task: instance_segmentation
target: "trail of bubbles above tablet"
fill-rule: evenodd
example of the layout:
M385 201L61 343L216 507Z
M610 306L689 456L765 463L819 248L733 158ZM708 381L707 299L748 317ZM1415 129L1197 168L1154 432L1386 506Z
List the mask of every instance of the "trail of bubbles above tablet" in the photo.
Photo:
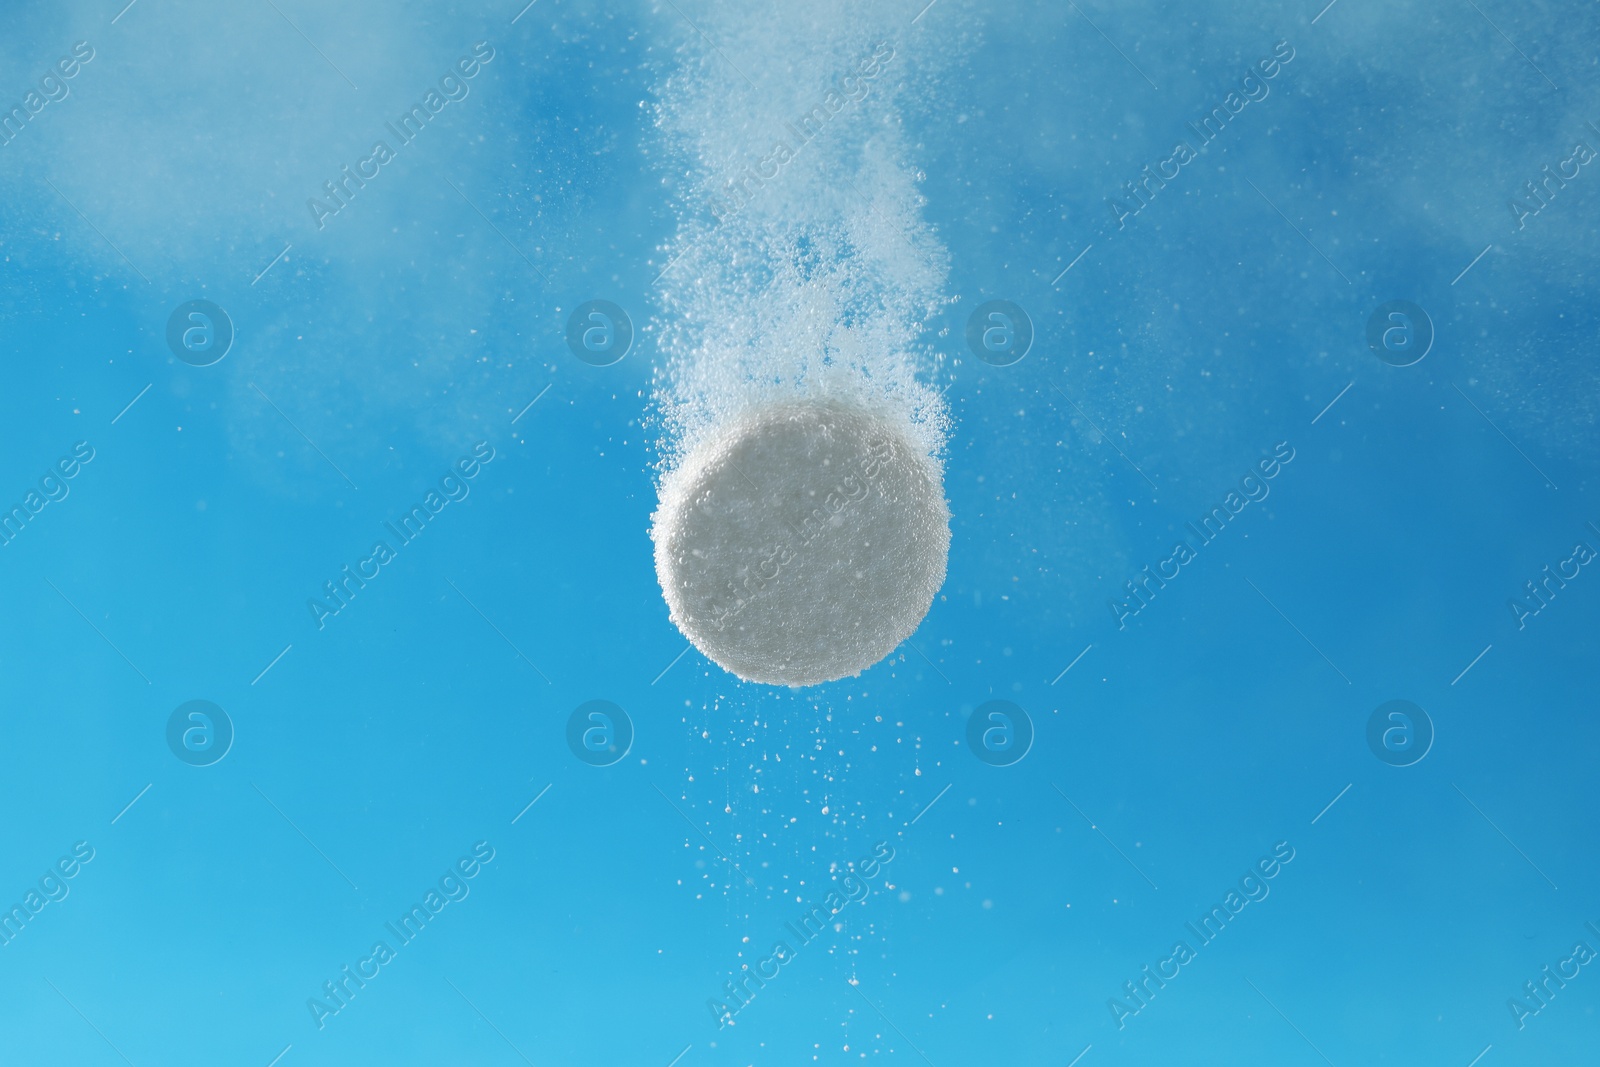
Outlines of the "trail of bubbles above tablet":
M663 255L661 344L668 357L654 392L661 430L660 501L653 530L658 574L674 622L705 655L746 680L796 686L854 675L887 655L917 628L944 576L950 534L939 460L950 425L933 379L937 366L922 325L943 301L948 255L926 223L894 101L910 84L911 55L924 75L941 46L904 22L837 1L695 16L706 37L662 88L657 124L689 174L678 233Z

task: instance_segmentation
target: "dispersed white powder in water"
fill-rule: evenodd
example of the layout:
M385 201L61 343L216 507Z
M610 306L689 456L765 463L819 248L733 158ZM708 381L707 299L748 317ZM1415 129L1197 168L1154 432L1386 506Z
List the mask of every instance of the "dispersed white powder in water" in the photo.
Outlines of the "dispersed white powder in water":
M808 398L750 411L703 445L664 481L655 532L657 569L674 622L704 654L744 679L800 687L852 675L877 662L899 645L920 623L944 577L950 534L938 467L890 421L847 403Z
M937 366L922 325L946 300L947 253L924 221L895 102L915 61L922 72L934 68L941 37L907 38L905 19L837 0L810 4L756 4L713 8L693 16L723 54L687 38L690 60L663 88L657 121L690 178L677 238L663 253L661 347L668 357L655 391L662 459L653 529L657 571L672 620L702 653L743 679L798 687L855 675L892 652L921 623L944 577L950 537L940 458L950 428L947 409L930 380ZM748 84L723 56L739 55L759 83Z

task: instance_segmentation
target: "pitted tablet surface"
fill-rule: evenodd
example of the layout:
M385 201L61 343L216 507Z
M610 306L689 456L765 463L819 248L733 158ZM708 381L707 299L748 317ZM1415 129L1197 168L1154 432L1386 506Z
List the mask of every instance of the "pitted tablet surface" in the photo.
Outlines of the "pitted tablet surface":
M940 469L890 421L852 405L825 399L777 403L735 418L723 432L706 440L663 481L653 532L657 572L674 623L703 654L745 680L802 687L854 675L884 658L918 627L944 578L951 534Z

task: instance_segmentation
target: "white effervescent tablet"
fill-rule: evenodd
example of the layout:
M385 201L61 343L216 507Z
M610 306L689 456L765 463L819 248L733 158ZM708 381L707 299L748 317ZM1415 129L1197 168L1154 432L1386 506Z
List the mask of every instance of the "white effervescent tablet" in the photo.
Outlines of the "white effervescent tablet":
M854 405L832 399L784 401L744 412L701 443L663 481L652 533L657 573L674 623L703 654L746 681L803 687L855 675L886 657L918 627L944 579L951 536L940 467L891 421Z

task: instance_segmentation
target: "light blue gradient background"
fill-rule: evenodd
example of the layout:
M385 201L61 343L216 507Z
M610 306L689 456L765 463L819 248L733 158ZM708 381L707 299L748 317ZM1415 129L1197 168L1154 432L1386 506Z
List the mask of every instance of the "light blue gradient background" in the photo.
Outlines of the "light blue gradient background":
M908 4L901 53L914 68L920 35L965 34L964 59L904 115L932 222L955 263L939 374L957 420L946 476L955 529L948 582L912 643L859 678L796 693L740 684L691 650L669 623L651 568L653 287L677 209L646 103L701 41L671 4L476 7L275 2L360 88L353 91L268 3L231 8L142 0L110 25L120 4L14 5L0 16L7 102L80 38L98 55L0 157L0 498L11 503L79 439L97 456L0 556L6 771L0 778L0 899L14 901L78 839L97 856L0 954L0 1058L8 1063L259 1064L433 1064L659 1064L889 1063L1067 1065L1186 1063L1403 1064L1543 1064L1593 1058L1600 977L1587 968L1519 1033L1505 1003L1600 921L1594 700L1600 580L1587 569L1519 633L1505 601L1595 530L1595 244L1600 178L1587 169L1519 234L1504 201L1600 122L1594 5L1420 4L1320 4L1048 5ZM720 1032L704 1003L828 888L830 870L884 840L897 850L876 887ZM478 40L498 52L471 88L320 233L302 204ZM1202 158L1118 233L1104 204L1282 39L1297 57ZM479 440L498 458L320 633L304 603ZM1200 957L1119 1032L1105 1003L1281 839L1297 857ZM1280 440L1296 459L1124 632L1105 603ZM304 1004L481 839L497 858L320 1032ZM966 313L993 296L1028 308L1038 340L1021 364L988 368L961 348ZM639 334L626 360L593 369L565 349L566 314L592 297L628 307ZM164 348L167 313L195 297L225 306L239 334L222 363L193 369ZM163 740L171 709L197 697L224 706L238 731L231 753L209 769L180 764ZM1366 316L1394 297L1426 307L1439 335L1423 363L1391 369L1365 348ZM1028 709L1038 738L1022 763L992 769L965 749L965 716L993 697ZM595 697L627 708L638 735L624 762L596 770L565 748L566 715ZM1366 750L1367 715L1394 697L1424 706L1438 731L1427 759L1396 770ZM261 390L360 487L355 491L255 390Z

